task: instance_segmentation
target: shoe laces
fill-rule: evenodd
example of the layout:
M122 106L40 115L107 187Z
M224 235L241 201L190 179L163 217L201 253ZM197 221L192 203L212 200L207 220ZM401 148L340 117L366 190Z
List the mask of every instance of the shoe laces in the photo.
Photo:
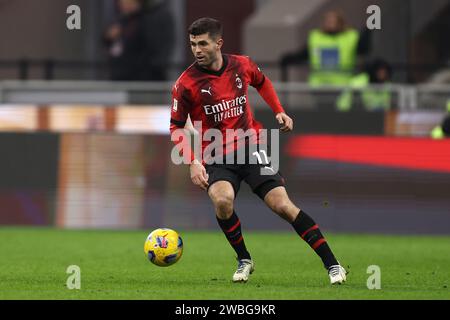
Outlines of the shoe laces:
M331 266L329 269L329 273L331 276L335 276L339 275L340 270L340 266L338 265L334 266Z
M236 272L239 273L245 272L244 271L244 269L246 265L250 264L251 263L246 261L240 260L239 259L238 267Z

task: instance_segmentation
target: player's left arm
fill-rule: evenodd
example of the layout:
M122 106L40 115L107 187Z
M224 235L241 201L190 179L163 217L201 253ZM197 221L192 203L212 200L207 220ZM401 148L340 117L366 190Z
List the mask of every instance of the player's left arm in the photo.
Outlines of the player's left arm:
M276 119L281 126L280 130L283 132L287 132L293 130L293 120L285 112L280 102L276 92L269 78L265 75L265 80L261 87L257 88L258 92L264 100L271 108L275 114Z
M276 119L281 126L280 130L284 132L292 131L293 127L293 120L286 113L280 102L277 94L270 79L262 73L260 69L256 65L249 57L249 61L250 84L251 85L256 88L258 92L265 102L270 106L274 113Z

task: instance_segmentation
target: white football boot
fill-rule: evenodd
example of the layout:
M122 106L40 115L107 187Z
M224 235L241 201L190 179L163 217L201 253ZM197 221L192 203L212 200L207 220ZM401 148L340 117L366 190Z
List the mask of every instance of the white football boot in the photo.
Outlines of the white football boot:
M346 281L346 275L347 273L345 269L340 265L334 265L329 267L328 272L330 278L330 282L332 285L337 284L341 284Z
M233 276L233 282L247 282L250 274L253 273L254 269L254 264L252 260L248 259L241 259L243 260L238 260L238 267L236 271Z

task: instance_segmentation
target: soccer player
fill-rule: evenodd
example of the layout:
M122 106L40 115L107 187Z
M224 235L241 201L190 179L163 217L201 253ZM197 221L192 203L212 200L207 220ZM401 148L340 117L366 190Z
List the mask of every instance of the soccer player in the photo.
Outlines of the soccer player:
M258 130L263 126L254 119L248 100L248 85L253 86L271 108L282 132L287 132L293 130L293 121L284 111L271 82L248 56L222 54L221 50L223 43L221 22L211 18L200 18L191 24L188 30L191 49L196 61L185 70L175 83L172 90L173 98L170 125L171 133L184 128L189 117L192 122L201 121L202 131L214 128L226 135L227 129ZM251 163L246 157L246 163L205 163L205 159L198 159L193 152L183 155L190 162L190 173L192 182L207 192L214 205L217 221L230 244L237 254L238 266L232 278L234 282L246 282L254 269L254 263L244 241L240 221L233 205L242 180L249 184L253 192L263 200L269 208L290 224L302 239L306 241L321 259L328 272L331 284L340 284L346 280L346 271L337 261L318 226L309 215L294 204L289 198L285 188L285 181L279 172L272 174L262 174L262 168L273 167L261 161ZM247 148L250 143L259 143L260 140L251 137L243 143L231 141L236 147L231 151L236 154L239 147ZM177 144L182 153L188 143L184 141ZM209 141L202 141L202 151L208 146ZM225 137L223 144L231 143Z

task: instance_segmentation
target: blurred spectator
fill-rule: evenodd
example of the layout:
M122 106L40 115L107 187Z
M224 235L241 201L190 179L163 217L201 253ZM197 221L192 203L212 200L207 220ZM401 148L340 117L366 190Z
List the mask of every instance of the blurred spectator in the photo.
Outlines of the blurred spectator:
M446 116L442 122L441 126L436 126L431 132L431 136L433 139L437 139L450 138L450 98L447 102L447 112Z
M390 81L392 77L392 69L389 63L381 59L377 59L366 66L366 71L351 78L349 84L349 88L344 90L337 100L337 107L339 111L349 111L354 105L354 96L359 95L361 104L364 109L370 111L383 110L385 111L391 109L391 100L392 90L390 85Z
M110 79L114 80L129 81L133 80L150 81L161 81L166 80L166 71L171 57L174 39L173 19L170 10L167 6L168 1L148 0L150 1L136 0L118 0L117 3L119 14L117 21L107 28L104 34L104 42L108 49L110 66L111 68Z
M358 55L364 55L368 53L370 41L369 36L370 34L367 29L361 36L356 29L348 27L342 14L338 11L327 11L323 17L321 29L314 29L309 32L307 47L299 52L288 54L282 58L282 65L285 67L290 64L299 64L309 60L310 67L309 84L313 86L328 85L348 85L354 71Z

